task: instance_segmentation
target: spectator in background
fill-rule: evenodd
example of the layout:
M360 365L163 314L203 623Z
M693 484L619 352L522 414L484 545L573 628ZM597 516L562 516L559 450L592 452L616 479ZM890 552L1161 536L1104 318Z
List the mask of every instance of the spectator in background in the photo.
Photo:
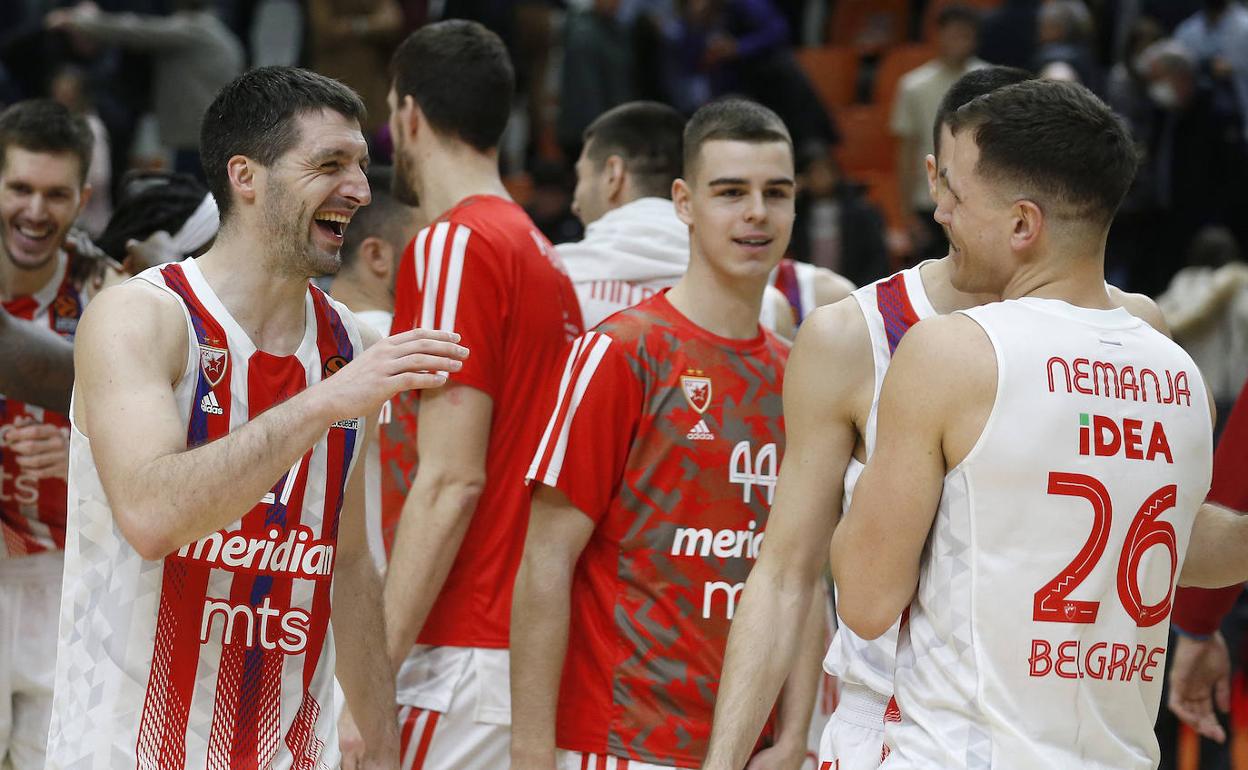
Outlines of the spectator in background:
M190 175L164 172L133 172L123 179L121 193L116 210L96 244L108 257L122 266L124 275L136 275L149 267L202 254L212 243L219 229L219 213L215 200L204 185Z
M1034 64L1037 47L1037 16L1042 0L1005 0L1001 7L987 14L980 29L978 54L981 59L993 64L1028 69Z
M1095 31L1093 17L1085 4L1079 0L1052 0L1041 5L1037 19L1037 54L1033 69L1043 77L1053 78L1056 73L1073 71L1074 80L1099 93L1103 93L1103 75L1094 49ZM1073 79L1068 77L1054 79Z
M359 94L367 109L363 127L366 137L371 139L376 130L386 124L388 111L386 100L388 90L387 67L390 54L401 38L403 27L403 14L396 0L307 0L310 31L310 67L319 73L343 82Z
M797 217L791 246L797 259L842 275L856 286L864 285L888 274L890 265L885 239L885 229L881 213L865 196L865 187L844 177L837 161L825 146L816 145L801 153L802 177L797 204Z
M207 8L205 0L174 0L176 10L167 16L103 12L90 0L70 8L51 11L44 21L48 28L80 35L96 42L149 52L153 58L155 84L153 101L162 143L173 152L173 170L204 178L199 158L199 129L202 116L220 89L243 71L244 59L242 45L229 29Z
M831 145L838 143L839 135L793 55L789 28L784 16L770 0L687 0L680 21L673 27L669 41L672 65L670 101L685 113L692 113L707 101L731 93L741 93L776 111L789 129L799 146L818 141Z
M620 20L620 0L594 0L590 8L568 13L564 33L564 60L561 72L561 85L557 135L566 156L570 158L579 156L582 134L596 117L634 97L631 29Z
M911 214L906 229L912 243L912 255L917 259L933 259L943 257L947 250L943 231L933 218L935 207L928 185L925 159L934 152L932 129L941 101L949 87L968 71L985 66L984 62L973 56L977 44L978 13L966 7L954 5L942 9L937 18L937 57L904 75L899 82L890 120L890 128L897 141L896 169L897 187L901 200L901 211Z
M1213 395L1221 420L1228 414L1238 392L1248 378L1248 265L1241 261L1239 248L1231 232L1225 228L1215 227L1202 230L1193 241L1187 253L1187 265L1175 275L1158 302L1175 339L1194 359Z
M112 212L112 173L109 136L105 125L88 98L84 73L73 65L63 67L54 74L50 86L50 97L85 120L93 135L92 154L86 182L92 187L92 193L76 223L92 237L96 237L105 229Z
M1204 0L1203 9L1183 22L1175 31L1174 38L1194 55L1199 66L1207 71L1215 80L1226 82L1231 86L1240 114L1248 113L1248 11L1240 3L1229 0Z

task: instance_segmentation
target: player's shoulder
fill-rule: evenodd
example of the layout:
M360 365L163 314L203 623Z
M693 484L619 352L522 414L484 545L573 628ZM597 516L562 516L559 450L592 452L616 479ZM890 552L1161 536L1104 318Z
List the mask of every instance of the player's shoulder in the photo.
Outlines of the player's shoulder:
M1172 336L1164 315L1155 300L1143 294L1127 292L1107 283L1107 291L1112 302L1122 307L1134 316L1145 322L1154 329L1167 337Z
M788 357L790 379L794 373L803 379L808 371L820 388L842 390L849 393L874 382L874 356L866 320L856 300L850 296L837 302L817 308L803 321Z
M817 266L813 275L813 283L817 301L820 306L835 303L849 297L858 288L849 279L827 268Z
M983 326L969 314L958 312L923 319L912 325L902 338L894 354L891 370L902 363L914 368L923 368L935 374L942 373L955 377L971 373L970 367L995 367L996 355L992 342Z
M100 356L108 360L123 360L128 356L137 355L165 360L172 371L177 370L184 359L189 342L185 308L172 293L140 278L135 278L103 290L87 304L76 332L75 347L77 355Z

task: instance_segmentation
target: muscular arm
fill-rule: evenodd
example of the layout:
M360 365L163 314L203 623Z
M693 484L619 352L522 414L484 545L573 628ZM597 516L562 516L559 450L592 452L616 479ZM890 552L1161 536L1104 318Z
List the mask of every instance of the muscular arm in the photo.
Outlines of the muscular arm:
M333 599L333 627L338 656L336 674L345 694L348 708L363 736L366 762L375 761L389 767L398 761L399 739L394 713L395 689L384 647L376 642L385 637L381 600L382 584L368 549L365 532L364 455L362 451L347 488L340 518L334 570ZM376 441L376 420L370 419L366 441Z
M843 623L864 639L875 639L889 628L912 599L917 585L922 551L937 511L946 470L957 465L979 437L995 398L996 365L991 343L975 322L964 316L954 315L924 320L909 330L896 351L881 393L876 447L856 487L850 511L833 536L832 551L833 576L838 588L838 613Z
M777 711L778 725L775 749L783 759L781 764L761 763L763 752L755 756L748 768L752 770L774 767L796 768L802 765L807 753L810 727L815 701L821 682L821 666L826 644L827 604L826 586L822 576L816 580L810 607L802 627L793 666L780 694Z
M388 651L395 671L406 657L419 634L453 564L474 513L486 479L485 470L493 403L488 394L467 385L453 385L422 395L418 417L417 443L419 463L416 475L403 507L386 579L384 596Z
M19 400L63 413L68 413L74 375L73 346L49 330L41 328L32 323L15 318L0 308L0 360L5 362L0 368L0 392Z
M798 656L799 637L796 633L812 604L813 590L827 562L828 544L840 513L844 471L855 445L854 397L864 393L869 407L874 373L865 320L852 300L815 311L803 325L789 359L785 380L786 450L760 556L750 574L731 626L705 768L743 768L781 687ZM839 362L829 371L827 361Z
M1186 557L1179 581L1180 585L1205 588L1217 588L1242 583L1248 579L1248 561L1243 557L1248 551L1248 516L1224 507L1206 502L1198 511L1193 527Z
M849 297L856 287L850 280L827 268L818 268L814 278L814 290L816 307L833 304Z
M185 428L172 389L186 365L188 338L183 313L173 298L145 283L136 281L104 291L89 305L79 326L75 348L78 394L75 405L79 428L90 438L96 465L116 521L126 539L144 559L155 560L233 522L254 506L291 465L337 420L376 412L382 402L400 389L438 386L445 377L427 372L457 370L466 351L450 342L451 334L418 331L386 339L359 356L335 375L270 409L225 436L188 451Z
M523 557L517 576L513 595L511 637L512 761L513 769L538 768L552 770L555 766L555 722L560 683L568 639L571 588L575 566L594 529L593 521L571 504L563 493L551 487L540 486L534 495Z

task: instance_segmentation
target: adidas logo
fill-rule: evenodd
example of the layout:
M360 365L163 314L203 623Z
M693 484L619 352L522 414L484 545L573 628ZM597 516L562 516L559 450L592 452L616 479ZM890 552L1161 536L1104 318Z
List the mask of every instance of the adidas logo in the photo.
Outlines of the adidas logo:
M223 410L220 406L214 392L210 391L200 400L200 410L206 414L219 415L223 414Z
M699 419L698 423L694 427L685 437L690 440L713 440L715 437L703 419Z

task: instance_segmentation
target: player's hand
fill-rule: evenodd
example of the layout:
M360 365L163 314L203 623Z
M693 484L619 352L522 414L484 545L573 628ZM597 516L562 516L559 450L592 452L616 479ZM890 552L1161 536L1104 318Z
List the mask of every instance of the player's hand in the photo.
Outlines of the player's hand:
M755 754L746 765L746 770L799 770L806 759L807 751L806 746L798 741L791 744L780 742L774 745L764 749Z
M46 478L59 478L66 481L68 473L69 443L63 429L54 425L42 423L33 423L11 428L5 434L6 448L13 453L22 474L39 479Z
M349 709L344 708L339 719L338 728L339 744L342 757L342 770L354 770L361 766L365 752L365 746L364 741L352 717Z
M324 407L336 420L378 413L382 404L400 392L406 390L436 388L446 383L448 373L458 372L469 350L458 344L459 334L421 329L414 329L381 339L314 388L324 399Z
M1178 634L1171 656L1168 707L1178 718L1202 736L1223 744L1226 739L1225 731L1218 720L1215 708L1224 713L1229 710L1231 665L1226 643L1221 633L1215 633L1207 639L1200 640Z

